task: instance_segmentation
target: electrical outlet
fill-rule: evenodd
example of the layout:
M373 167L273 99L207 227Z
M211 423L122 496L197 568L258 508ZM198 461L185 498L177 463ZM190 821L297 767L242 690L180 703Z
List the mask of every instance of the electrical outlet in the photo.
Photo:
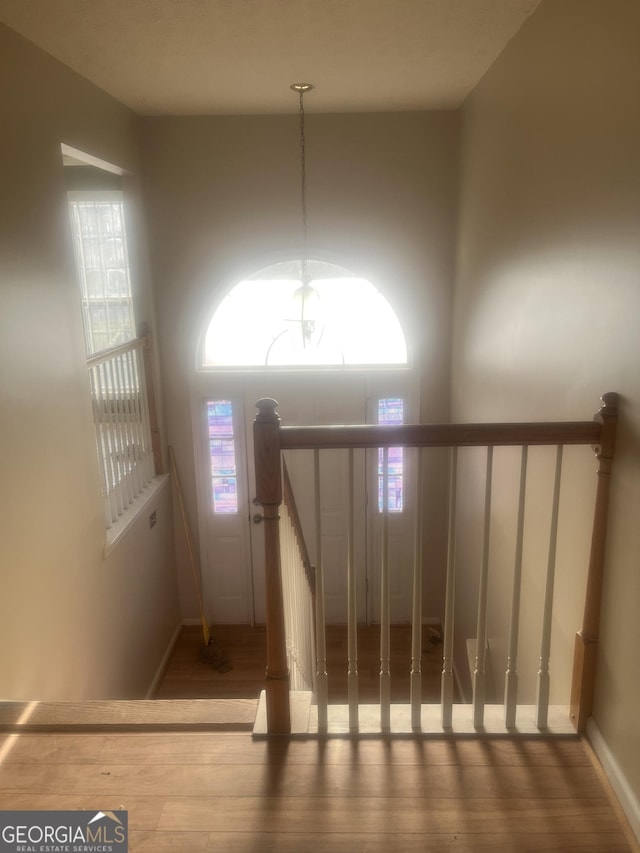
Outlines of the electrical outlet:
M157 521L156 511L155 510L150 514L149 519L149 523L150 529L154 527Z

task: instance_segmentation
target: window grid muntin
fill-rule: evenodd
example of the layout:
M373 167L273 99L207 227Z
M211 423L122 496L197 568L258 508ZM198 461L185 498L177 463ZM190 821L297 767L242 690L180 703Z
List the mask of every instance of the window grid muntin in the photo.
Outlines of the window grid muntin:
M69 198L73 239L82 297L82 307L87 353L92 354L132 340L135 336L135 324L124 216L124 206L121 198L115 197L106 200L89 197L85 199Z
M406 365L408 361L407 345L398 318L381 291L370 282L336 265L310 259L298 260L271 265L240 282L229 290L212 317L204 336L200 366L203 370L232 367L263 369L332 367L336 369L352 366ZM314 302L319 309L317 333L306 346L302 344L297 322L291 322L291 308L302 285L303 277L317 298ZM302 273L303 262L307 275Z

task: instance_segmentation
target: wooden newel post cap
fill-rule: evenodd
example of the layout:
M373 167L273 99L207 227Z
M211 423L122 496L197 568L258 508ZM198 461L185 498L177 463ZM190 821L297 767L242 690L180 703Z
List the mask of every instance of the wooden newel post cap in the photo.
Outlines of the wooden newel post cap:
M618 392L605 392L601 398L602 406L599 412L600 415L605 416L616 416L618 408L619 396Z
M276 411L279 402L272 398L262 398L255 403L255 405L258 410L255 420L259 422L263 422L280 423L280 418Z
M601 460L606 459L612 459L614 454L616 431L618 416L618 409L619 395L615 392L607 392L601 396L602 405L600 409L593 418L602 425L601 439L599 444L594 447L597 458Z

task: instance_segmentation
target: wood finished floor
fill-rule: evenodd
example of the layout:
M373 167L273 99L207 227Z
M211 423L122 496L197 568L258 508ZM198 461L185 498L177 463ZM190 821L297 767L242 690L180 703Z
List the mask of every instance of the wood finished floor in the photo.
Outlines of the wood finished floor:
M128 810L130 851L249 853L508 853L543 851L597 853L635 853L639 850L590 750L579 738L361 737L251 739L250 732L153 730L143 725L134 730L24 732L0 734L0 809L47 809ZM234 668L223 674L197 658L202 639L199 629L184 630L157 695L182 707L186 698L256 699L264 681L265 630L228 628L214 631L216 642L227 653ZM377 631L360 633L360 673L363 696L377 694L378 668ZM343 701L344 633L329 631L328 662L334 701ZM439 681L440 649L427 635L423 663L426 697ZM395 631L392 670L405 671L409 646L403 631ZM395 701L406 701L404 678L393 684Z
M143 732L0 734L0 809L47 809L128 810L131 851L254 853L447 853L503 853L507 851L621 853L635 851L588 753L579 738L546 739L462 738L347 739L253 740L247 733Z
M266 635L264 627L234 626L217 626L211 631L216 645L225 653L233 669L223 673L199 658L199 650L202 645L201 627L185 626L175 646L163 678L155 694L155 698L257 698L264 686L266 658ZM377 702L379 697L380 647L379 626L360 626L358 630L358 661L360 702L364 703ZM346 628L342 626L327 626L327 664L330 702L340 704L347 702L347 641ZM411 641L410 626L403 625L391 627L391 644L392 702L403 703L409 702L409 673L411 661ZM424 627L422 648L423 702L439 701L442 647L432 628Z

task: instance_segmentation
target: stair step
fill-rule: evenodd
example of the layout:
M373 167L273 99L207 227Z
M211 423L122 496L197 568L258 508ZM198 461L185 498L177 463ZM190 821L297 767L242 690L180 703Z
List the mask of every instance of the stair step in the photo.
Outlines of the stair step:
M257 711L257 699L177 699L172 700L130 700L59 702L0 702L0 731L8 732L47 731L89 731L110 728L122 731L143 728L147 730L252 731Z

